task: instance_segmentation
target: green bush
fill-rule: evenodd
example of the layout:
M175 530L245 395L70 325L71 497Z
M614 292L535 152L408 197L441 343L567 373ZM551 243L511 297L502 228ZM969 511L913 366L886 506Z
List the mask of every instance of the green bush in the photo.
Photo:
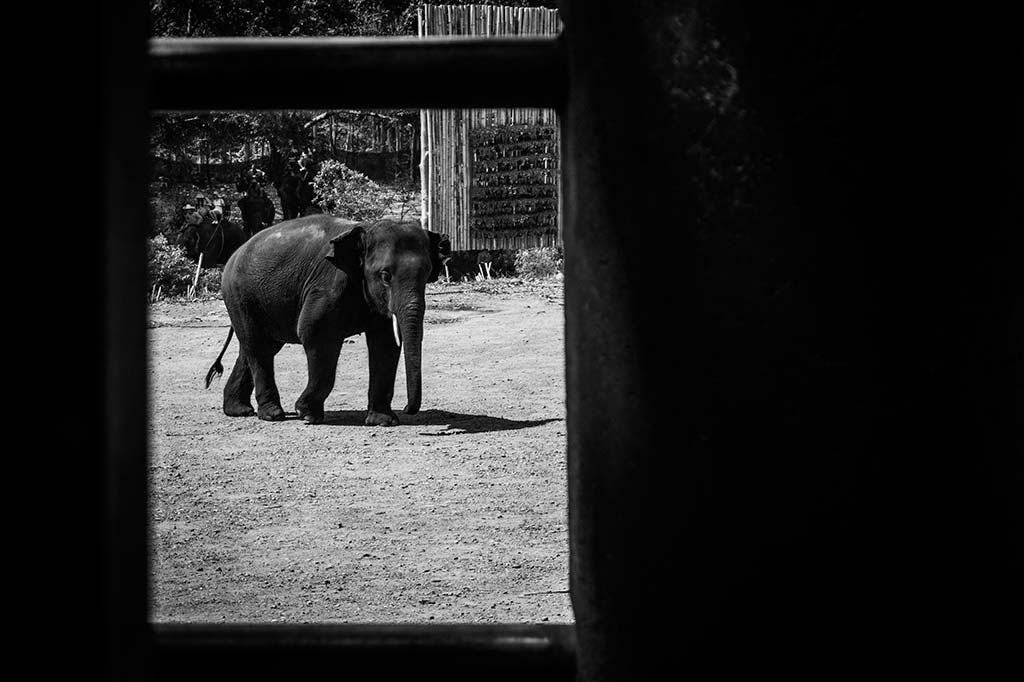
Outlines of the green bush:
M161 298L187 295L195 276L196 264L187 257L181 247L168 242L165 236L161 234L148 240L148 279L149 293L153 298L159 290ZM221 282L221 268L209 268L201 270L195 293L200 296L217 294L220 290Z
M561 249L553 247L540 247L536 248L521 250L516 253L515 260L515 267L517 275L523 279L543 279L555 276L561 273L563 261Z
M205 268L201 271L199 279L197 283L196 291L198 296L219 294L221 287L221 278L222 270L219 266L212 268Z
M159 182L152 182L150 186L150 190L148 198L149 208L149 235L154 236L160 234L173 234L180 226L181 212L180 208L184 202L182 197L178 196L182 192L172 192L169 183Z
M150 239L148 246L148 283L150 290L160 289L163 296L184 295L191 284L195 269L195 264L187 258L183 249L177 245L169 243L164 235L160 234Z
M312 182L317 202L325 212L345 218L361 221L377 220L383 217L389 206L397 200L398 196L393 190L381 186L366 176L335 160L326 160Z
M496 277L503 276L510 277L514 275L516 271L516 253L512 251L502 250L498 251L491 251L492 255L492 276Z

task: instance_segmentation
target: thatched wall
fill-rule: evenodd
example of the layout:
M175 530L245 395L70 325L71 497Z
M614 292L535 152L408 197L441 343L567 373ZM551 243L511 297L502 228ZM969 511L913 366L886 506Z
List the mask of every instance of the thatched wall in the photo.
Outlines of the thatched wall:
M421 114L423 221L427 228L450 235L454 250L489 249L516 249L562 245L558 122L554 110L538 108L424 110ZM478 5L451 6L425 5L419 9L419 32L420 36L451 35L556 35L562 28L556 9Z

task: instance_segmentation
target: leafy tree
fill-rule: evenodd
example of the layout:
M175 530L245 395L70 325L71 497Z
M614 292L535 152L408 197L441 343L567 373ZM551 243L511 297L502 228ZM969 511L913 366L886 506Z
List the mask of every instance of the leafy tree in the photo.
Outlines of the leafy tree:
M348 31L356 22L356 3L333 2L329 0L270 1L248 0L154 0L150 6L152 35L170 37L298 36L331 35L350 35Z
M398 194L387 188L382 187L364 175L335 160L329 160L323 163L313 182L314 193L321 207L328 213L354 220L376 220L382 217L391 204L398 200Z

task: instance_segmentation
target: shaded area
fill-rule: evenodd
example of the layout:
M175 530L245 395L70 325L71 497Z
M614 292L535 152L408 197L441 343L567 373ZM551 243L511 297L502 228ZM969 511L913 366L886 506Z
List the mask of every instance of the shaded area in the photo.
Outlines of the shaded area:
M292 626L270 625L156 625L154 636L160 645L155 680L179 680L184 676L195 678L197 668L202 679L214 679L213 670L220 680L223 670L241 678L266 679L271 676L289 679L327 669L342 670L355 679L406 679L437 678L449 680L573 680L575 671L575 631L571 625L510 623L495 625L462 624L310 625Z
M473 415L450 412L442 410L424 410L412 416L396 411L403 426L440 426L445 428L438 430L421 432L421 435L453 435L461 433L480 433L516 430L544 425L552 422L565 421L562 417L533 420L515 420L483 415ZM363 426L367 410L326 411L323 424L334 426ZM288 419L298 418L295 412L289 412Z

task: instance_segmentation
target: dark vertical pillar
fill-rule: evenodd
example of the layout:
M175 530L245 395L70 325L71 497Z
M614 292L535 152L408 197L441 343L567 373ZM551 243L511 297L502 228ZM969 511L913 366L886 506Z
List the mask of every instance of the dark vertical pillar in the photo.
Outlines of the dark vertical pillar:
M1014 112L1006 18L979 11L955 19L853 8L732 2L612 2L565 0L560 3L569 62L569 96L564 112L567 389L572 597L577 621L580 675L585 680L638 680L706 673L830 674L886 670L985 670L1008 664L1013 647L1007 626L1020 604L1018 581L1021 551L1019 451L1011 446L1014 364L1021 337L1008 324L1021 296L1008 255L1013 169ZM740 221L698 224L704 208L688 180L708 170L685 153L701 136L692 118L692 73L712 28L738 70L739 98L761 135L756 150L766 157L765 191ZM955 95L953 82L986 96Z
M570 93L562 118L564 174L567 392L572 597L577 621L580 675L586 680L659 679L691 645L677 627L697 616L691 598L700 600L702 588L674 558L683 542L697 548L698 539L687 533L707 491L705 448L693 421L701 399L699 383L701 332L696 331L693 267L694 197L689 185L683 127L675 122L662 72L676 58L686 59L686 35L667 2L574 2L560 2L569 62Z
M89 410L99 410L104 429L102 459L96 466L105 474L101 484L105 494L102 524L103 598L105 607L109 670L106 680L142 679L147 647L148 561L147 550L147 417L146 385L146 312L145 305L147 212L148 146L147 56L148 18L145 3L107 2L99 8L101 37L100 154L99 230L103 237L102 265L104 270L100 356L106 388L104 404L83 406Z

